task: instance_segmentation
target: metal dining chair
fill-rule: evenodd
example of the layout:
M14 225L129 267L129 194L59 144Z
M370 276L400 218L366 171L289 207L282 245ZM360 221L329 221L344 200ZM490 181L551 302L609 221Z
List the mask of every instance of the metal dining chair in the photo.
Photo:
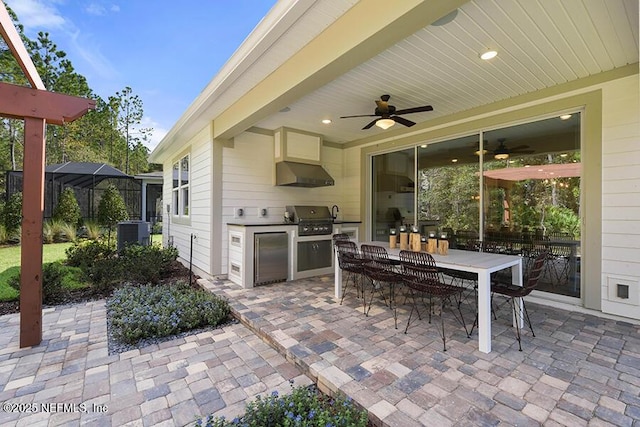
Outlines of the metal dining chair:
M360 297L363 292L362 287L362 280L364 273L364 266L366 261L362 258L357 246L355 243L349 240L343 240L337 239L334 244L338 254L338 262L340 270L347 273L340 303L342 305L345 296L349 287L349 283L351 282L356 290L356 297ZM363 295L363 304L366 309L366 302Z
M433 309L433 299L439 299L440 316L441 322L440 332L443 343L443 351L446 351L446 336L444 326L444 309L447 302L451 300L451 309L454 316L464 327L465 333L469 336L459 302L465 288L446 284L441 280L438 269L432 256L425 252L400 251L400 259L405 283L409 291L412 301L412 308L408 318L405 333L408 331L414 311L417 313L418 319L421 319L420 309L417 302L422 302L429 313L429 323L431 323L431 317ZM456 308L460 317L455 313Z
M399 261L390 259L385 248L380 246L362 244L361 249L363 258L368 261L364 267L364 271L365 277L369 279L371 291L371 295L368 308L365 313L367 316L371 308L374 296L376 292L381 295L385 303L393 310L395 327L397 330L397 308L396 295L397 287L402 285L403 281L403 277L400 273L397 268L400 264ZM389 292L389 300L388 305L385 293L386 288Z
M545 251L541 251L537 256L530 266L525 276L525 282L523 286L514 285L509 281L492 281L491 288L491 303L493 309L493 299L496 294L506 297L506 302L510 304L514 318L516 327L516 336L519 347L519 351L522 351L519 320L521 316L519 300L522 300L522 304L524 319L531 331L533 337L536 337L525 305L524 297L528 295L537 287L544 270L545 265L550 255Z

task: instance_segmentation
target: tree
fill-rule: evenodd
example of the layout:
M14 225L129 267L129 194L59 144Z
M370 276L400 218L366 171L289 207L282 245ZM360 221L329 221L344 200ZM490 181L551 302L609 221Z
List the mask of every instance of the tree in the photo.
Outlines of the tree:
M64 189L60 197L60 199L54 211L53 218L64 222L75 227L79 224L81 217L80 208L76 199L75 194L72 188L69 187Z
M62 163L68 161L106 163L132 174L148 171L148 150L144 145L152 130L140 126L143 114L142 101L129 87L109 97L107 102L94 94L84 76L76 72L71 61L65 52L59 49L47 32L40 32L34 41L24 35L23 28L14 12L8 8L7 9L40 75L47 90L96 100L96 109L88 113L76 121L60 126L46 126L46 164ZM0 118L0 171L21 169L24 151L24 128L22 120ZM0 81L23 86L30 85L4 40L0 36ZM4 187L4 174L0 173L0 187Z
M125 146L125 151L124 172L130 174L130 153L133 141L135 143L141 140L146 140L151 129L143 128L139 128L143 115L143 103L138 95L133 95L132 89L127 86L120 92L116 92L115 96L109 98L109 104L113 110L115 120L117 129L124 138ZM140 137L132 137L136 134L140 135Z
M17 170L16 166L22 162L23 120L2 118L0 129L0 166L4 170ZM27 80L4 39L0 36L0 81L23 86L28 84ZM19 24L17 17L11 9L7 6L7 10L22 40L27 44L28 40L23 31L23 26Z
M101 197L98 207L98 222L108 228L108 241L110 245L110 238L112 229L118 222L128 220L128 215L125 203L122 197L115 186L109 185Z

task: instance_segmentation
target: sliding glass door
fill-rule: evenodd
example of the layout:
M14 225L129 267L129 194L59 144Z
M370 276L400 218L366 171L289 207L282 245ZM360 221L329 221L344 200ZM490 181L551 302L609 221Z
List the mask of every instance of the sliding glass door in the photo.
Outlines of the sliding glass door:
M450 237L450 246L458 249L491 251L524 256L526 261L544 249L549 256L540 287L544 291L572 297L580 297L581 207L580 112L497 129L484 130L474 134L443 141L423 144L400 151L372 156L372 239L386 240L390 229L405 224L417 224L421 233L426 234L430 231L447 232Z
M389 231L392 227L398 229L402 225L414 224L415 214L415 151L413 147L405 150L374 156L372 160L372 222L373 226L372 233L372 239L381 241L388 240Z

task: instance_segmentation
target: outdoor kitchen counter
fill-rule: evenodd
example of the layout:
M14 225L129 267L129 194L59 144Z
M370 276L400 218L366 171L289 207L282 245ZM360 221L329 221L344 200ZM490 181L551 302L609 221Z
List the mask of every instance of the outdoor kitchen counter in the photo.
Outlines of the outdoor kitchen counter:
M227 226L248 227L266 227L273 226L296 226L298 225L293 223L275 222L258 222L254 223L227 223Z
M258 227L279 226L298 226L294 223L276 222L257 222L255 223L227 223L227 226L250 227ZM334 220L333 223L334 225L353 224L361 224L361 221L351 220Z
M288 269L287 280L295 280L301 278L333 273L333 256L330 254L330 264L321 268L313 268L302 271L298 268L299 243L312 241L318 244L312 247L316 250L327 250L332 255L331 243L332 234L317 236L299 236L298 223L270 222L260 222L246 223L234 222L227 223L228 231L228 252L227 271L229 280L245 288L253 288L256 281L255 276L255 235L261 233L286 232L288 241ZM338 220L333 223L333 233L347 233L351 238L358 240L360 221ZM324 242L329 241L329 246Z

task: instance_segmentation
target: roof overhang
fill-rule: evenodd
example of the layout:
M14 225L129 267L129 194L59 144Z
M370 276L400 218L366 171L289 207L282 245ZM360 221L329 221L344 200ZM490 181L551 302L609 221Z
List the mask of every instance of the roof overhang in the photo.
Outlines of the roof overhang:
M250 90L222 100L222 96L250 66L266 59L262 55L273 47L281 36L315 3L309 0L290 0L277 3L183 115L150 155L150 161L160 163L165 159L174 143L185 143L208 124L212 124L213 139L228 140L249 128L259 121L277 112L303 96L319 88L424 27L448 14L468 0L405 0L390 7L387 0L371 0L357 3L333 22L316 37L292 55L281 65L262 79Z

